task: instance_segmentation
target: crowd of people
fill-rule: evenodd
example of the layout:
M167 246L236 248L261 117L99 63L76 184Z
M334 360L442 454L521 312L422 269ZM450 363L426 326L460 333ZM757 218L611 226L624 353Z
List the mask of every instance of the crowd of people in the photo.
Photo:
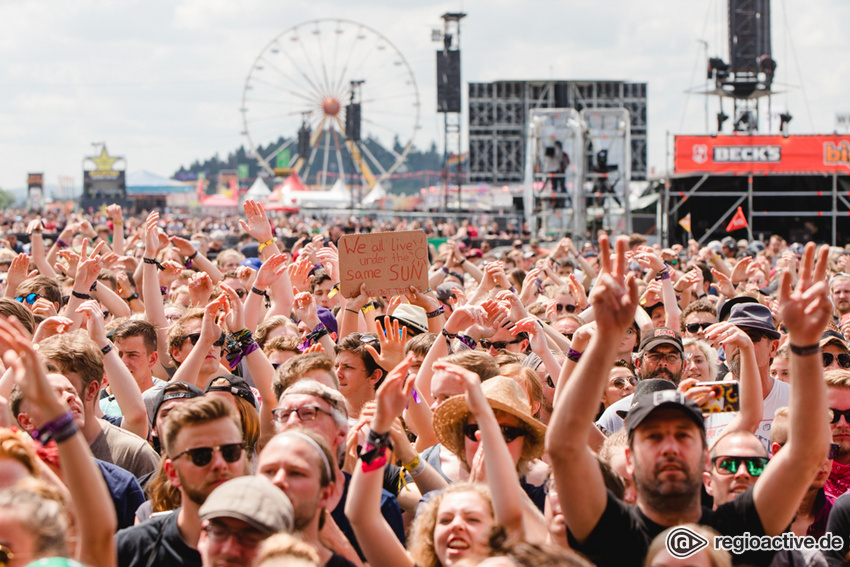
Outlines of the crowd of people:
M127 218L116 204L88 215L3 212L0 262L0 565L20 567L53 557L50 564L134 567L169 566L499 566L844 565L850 546L850 276L844 249L788 242L776 234L766 243L728 238L702 245L650 246L642 235L606 235L578 248L570 238L540 243L521 229L426 221L381 223L359 218L326 223L268 212L249 199L240 218L191 218L172 213ZM338 242L345 233L418 229L430 237L428 284L396 297L370 297L366 285L343 297ZM673 534L683 526L708 541L721 536L841 536L841 544L826 548L725 549L711 544L689 552Z

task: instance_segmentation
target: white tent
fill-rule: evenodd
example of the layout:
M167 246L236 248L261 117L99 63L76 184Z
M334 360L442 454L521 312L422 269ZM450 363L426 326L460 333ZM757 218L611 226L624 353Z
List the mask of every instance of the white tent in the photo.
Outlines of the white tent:
M380 183L381 182L376 182L371 191L363 198L362 203L363 206L370 206L374 204L380 200L385 199L387 195L386 191Z
M246 194L246 197L255 200L265 200L271 193L271 191L261 177L257 177L255 181Z

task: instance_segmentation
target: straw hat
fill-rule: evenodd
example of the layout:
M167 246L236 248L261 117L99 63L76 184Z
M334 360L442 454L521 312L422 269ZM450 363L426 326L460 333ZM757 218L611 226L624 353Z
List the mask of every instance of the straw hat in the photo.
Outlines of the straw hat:
M546 426L531 415L526 392L513 380L506 377L498 376L489 379L482 383L482 390L492 409L512 415L521 421L527 432L523 446L522 458L529 460L542 456L545 451L545 440ZM458 395L450 398L436 408L433 417L433 424L437 438L445 448L465 460L463 427L467 423L471 413L467 405L465 395Z

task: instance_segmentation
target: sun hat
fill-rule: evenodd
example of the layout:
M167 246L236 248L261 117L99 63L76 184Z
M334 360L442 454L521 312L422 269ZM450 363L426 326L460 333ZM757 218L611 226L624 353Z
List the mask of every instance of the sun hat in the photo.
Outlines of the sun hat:
M408 327L408 336L414 336L419 334L428 332L428 321L426 311L421 307L410 304L401 304L395 309L390 317L391 320L398 320L399 324Z
M531 415L531 409L527 401L528 395L513 379L501 376L497 376L487 380L481 384L482 390L492 409L514 416L521 421L527 433L523 446L522 457L529 460L542 456L545 451L545 442L546 426ZM471 413L467 405L465 395L457 395L450 398L437 407L433 416L434 431L439 441L444 447L464 460L465 456L463 427L467 422Z

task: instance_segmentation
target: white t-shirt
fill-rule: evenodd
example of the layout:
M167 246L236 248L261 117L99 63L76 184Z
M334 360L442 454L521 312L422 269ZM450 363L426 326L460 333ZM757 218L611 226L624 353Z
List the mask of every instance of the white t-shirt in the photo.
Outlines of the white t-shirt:
M768 452L770 445L770 432L775 413L778 408L789 406L790 384L771 378L773 386L769 394L764 400L764 408L763 417L755 434L762 442ZM710 414L705 418L706 430L706 439L709 447L738 413L736 412Z

